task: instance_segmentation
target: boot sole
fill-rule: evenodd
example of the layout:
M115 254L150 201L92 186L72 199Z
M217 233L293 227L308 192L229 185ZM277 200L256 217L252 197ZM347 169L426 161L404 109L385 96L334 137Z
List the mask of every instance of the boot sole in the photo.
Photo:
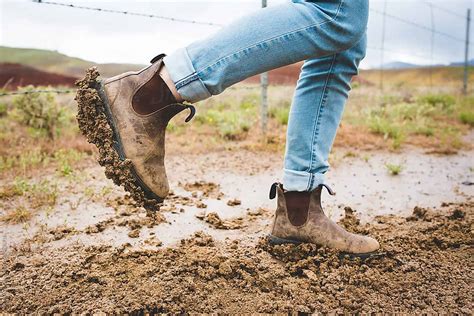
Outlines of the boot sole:
M164 198L160 197L151 190L142 180L138 175L134 167L126 158L120 136L112 115L109 102L104 89L102 81L97 81L98 73L96 69L89 69L84 80L77 82L79 86L76 98L78 105L78 113L77 117L82 134L99 149L100 158L99 163L106 168L106 176L114 181L115 184L124 187L138 203L148 209L155 208L159 208L159 204L163 202ZM94 117L87 113L95 113ZM92 125L90 120L95 120ZM111 130L108 132L107 126Z
M383 256L384 254L379 252L361 253L360 254L344 252L340 252L338 256L341 259L348 257L350 258L348 259L357 259L355 258L365 259L379 257ZM296 245L303 244L304 242L296 240L288 239L286 239L274 236L268 233L267 238L269 244L274 245L278 245L289 244Z

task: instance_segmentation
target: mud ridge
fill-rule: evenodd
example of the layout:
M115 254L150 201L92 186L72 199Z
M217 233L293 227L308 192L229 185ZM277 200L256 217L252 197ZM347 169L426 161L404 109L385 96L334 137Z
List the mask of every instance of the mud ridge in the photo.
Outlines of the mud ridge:
M135 178L133 174L133 166L130 160L121 160L118 154L113 148L114 142L113 130L107 119L105 112L105 105L98 92L100 86L99 73L95 66L87 70L85 78L76 82L78 89L75 99L78 104L78 109L77 120L81 131L88 141L96 146L99 151L99 157L98 161L101 166L105 167L105 174L107 178L112 179L115 184L121 186L130 193L133 199L137 202L138 206L143 206L149 211L155 211L159 210L161 202L147 197Z

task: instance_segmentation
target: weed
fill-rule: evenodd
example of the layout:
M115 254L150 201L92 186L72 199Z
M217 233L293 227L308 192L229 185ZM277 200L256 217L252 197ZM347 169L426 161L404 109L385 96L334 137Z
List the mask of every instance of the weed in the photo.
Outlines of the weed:
M90 187L86 187L84 190L84 194L89 200L93 200L95 195L95 193L94 189Z
M102 197L106 197L107 196L111 193L113 189L111 187L107 186L103 187L102 188L100 194Z
M399 175L404 168L403 166L398 164L394 164L386 163L385 166L390 174L393 175Z
M379 114L376 112L371 112L368 122L368 126L370 131L374 133L383 135L385 139L392 139L392 146L394 149L398 149L402 143L405 138L405 133L402 124L392 119L384 117L384 114Z
M4 215L0 217L0 220L6 223L13 224L25 223L31 219L32 217L32 213L24 207L22 206L21 206L17 208L9 211Z
M455 98L451 95L443 94L428 94L430 95L425 95L418 98L417 102L422 104L424 103L428 104L433 107L441 107L444 111L448 111L452 109L456 102Z
M242 101L240 102L239 107L240 109L244 111L255 110L257 107L259 103L259 96L255 94L251 94L244 97Z
M44 180L34 184L30 184L29 182L24 179L20 178L16 178L13 184L3 187L0 193L0 198L8 198L18 196L25 196L29 202L30 206L33 208L39 208L45 206L54 206L56 203L58 195L57 184L52 184L48 181Z
M269 111L269 116L276 119L279 124L284 125L288 125L289 115L290 108L288 107L271 107Z
M32 186L30 191L29 198L30 204L32 208L39 208L44 206L51 207L56 205L58 194L57 184L51 184L48 180L44 180L38 183L37 183Z
M13 99L13 103L15 108L15 115L19 122L40 132L44 132L51 139L55 139L56 137L58 127L63 120L64 112L55 101L54 93L30 93L18 96ZM29 86L21 90L24 91L30 92L36 89L32 86Z
M465 111L467 112L461 112L459 115L459 119L462 123L470 125L472 127L474 127L474 112L470 111L472 112Z
M0 117L3 117L7 116L8 111L8 107L6 103L0 103Z
M357 153L356 153L352 151L349 151L345 153L343 157L346 158L352 158L357 157Z
M75 150L67 150L61 149L54 153L53 157L56 162L57 162L58 166L58 170L60 174L64 176L68 176L72 174L74 171L71 165L76 162L82 159L84 159L83 158L85 154Z
M243 133L248 132L253 122L250 116L245 112L228 111L224 111L208 110L206 113L206 121L212 125L217 126L220 136L224 138L224 139L233 140L241 139L243 137Z

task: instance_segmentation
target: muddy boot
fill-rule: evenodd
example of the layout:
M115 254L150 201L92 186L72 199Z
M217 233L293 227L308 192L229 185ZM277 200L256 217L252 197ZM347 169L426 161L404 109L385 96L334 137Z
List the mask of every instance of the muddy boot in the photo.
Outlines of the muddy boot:
M172 93L158 73L163 65L163 55L159 55L152 60L150 66L136 72L129 72L104 80L97 80L99 74L95 68L89 69L84 79L76 83L79 87L76 98L79 108L77 117L80 129L90 142L95 144L99 149L100 158L99 163L106 167L106 175L116 183L124 187L140 205L147 206L159 205L168 194L169 186L164 164L165 150L165 130L170 119L181 111L189 108L191 112L186 121L190 120L194 114L194 107L177 103Z
M329 247L345 252L355 254L365 254L373 252L379 249L379 243L373 238L348 232L329 219L324 213L321 206L321 196L322 188L325 186L330 194L334 195L333 191L326 185L321 185L311 192L285 192L281 184L275 183L270 190L270 198L272 199L278 194L277 208L272 231L269 237L269 241L274 244L291 243L311 243Z

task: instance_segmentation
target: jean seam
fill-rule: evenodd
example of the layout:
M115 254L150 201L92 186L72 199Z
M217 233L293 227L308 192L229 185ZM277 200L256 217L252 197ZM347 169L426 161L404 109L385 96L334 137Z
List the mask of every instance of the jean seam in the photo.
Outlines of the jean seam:
M345 0L341 0L336 13L333 18L304 27L284 33L261 41L246 47L238 51L221 58L215 61L211 64L195 72L199 74L205 70L213 67L221 61L226 59L234 55L240 54L246 50L250 49L262 44L267 43L276 39L284 37L288 35L298 33L302 31L322 25L327 23L336 21L338 17L341 10L343 4Z
M314 148L319 134L319 127L321 122L320 119L322 115L324 108L325 103L327 99L328 91L328 87L332 74L334 67L335 62L338 54L334 54L330 66L328 70L328 74L325 81L322 94L322 97L320 101L319 108L318 112L315 118L313 131L313 135L311 144L311 151L310 162L307 170L305 171L312 175L310 172L313 166L314 160L315 152ZM308 181L309 190L312 181Z
M197 73L195 72L191 74L175 83L176 89L179 89L188 84L199 79L199 77Z

